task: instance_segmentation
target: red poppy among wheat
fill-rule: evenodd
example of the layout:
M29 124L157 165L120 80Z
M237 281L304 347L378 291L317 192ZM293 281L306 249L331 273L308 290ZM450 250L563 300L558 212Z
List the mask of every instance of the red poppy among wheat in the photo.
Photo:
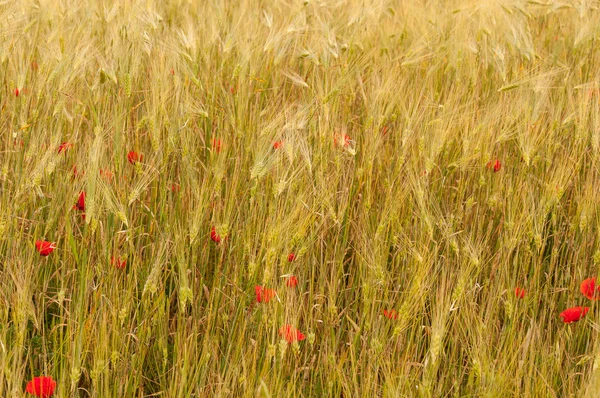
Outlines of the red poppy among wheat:
M77 201L74 207L76 209L81 211L85 211L85 200L86 194L85 192L81 192Z
M129 153L128 151L127 158L128 162L132 164L135 164L142 161L143 157L143 154L135 152L136 151L130 151Z
M296 276L292 275L286 279L286 286L294 288L295 287L298 285L298 280Z
M282 148L283 144L283 141L277 141L273 143L273 148L276 150Z
M217 230L216 227L213 226L211 229L211 235L210 233L211 240L212 240L216 243L220 243L222 239L226 239L227 236L226 235L222 236L220 234Z
M36 249L40 254L40 255L45 257L52 253L56 247L55 244L47 241L43 241L39 240L35 242Z
M589 310L589 307L584 307L579 306L575 307L569 308L560 313L560 317L563 318L563 323L568 323L577 322L587 314Z
M288 260L288 262L292 262L295 261L296 257L297 256L293 253L290 253L287 258Z
M58 148L58 154L65 152L73 147L73 144L68 142L64 142L60 144Z
M213 138L212 143L212 149L218 153L222 152L221 151L222 143L220 139Z
M521 299L523 299L526 293L525 289L518 287L516 288L515 289L515 294L516 298Z
M297 341L301 341L305 339L305 335L291 325L285 325L279 329L279 335L283 337L288 343L292 343Z
M56 387L56 383L51 376L38 376L40 377L35 377L27 383L26 388L26 392L41 398L47 398L51 397L54 393Z
M391 319L396 320L398 317L397 311L392 309L393 310L383 310L383 315L389 319Z
M494 160L496 161L489 161L486 166L489 169L493 169L494 172L498 172L501 168L502 165L498 159Z
M581 282L580 289L581 293L591 300L596 300L600 299L600 286L596 286L596 278L594 277L592 278L588 278Z
M268 303L271 299L275 297L276 293L275 290L262 287L262 286L257 285L255 287L256 301L259 303Z
M338 136L337 134L334 140L336 144L345 148L349 146L351 142L351 139L349 135L345 134L339 134Z
M111 263L114 267L118 269L122 269L125 268L126 264L126 259L121 259L121 258L116 256L112 256L111 259Z

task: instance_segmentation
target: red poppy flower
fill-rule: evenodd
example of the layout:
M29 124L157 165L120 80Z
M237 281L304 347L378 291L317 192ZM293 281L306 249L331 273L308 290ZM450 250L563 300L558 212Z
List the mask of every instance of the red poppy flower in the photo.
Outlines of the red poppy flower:
M526 293L525 289L518 287L516 288L515 289L515 296L519 299L523 299Z
M297 256L293 253L290 253L288 256L288 262L292 262L295 261L296 257Z
M396 320L398 317L397 311L392 309L393 310L383 310L383 312L384 316L390 319L392 319Z
M213 226L211 230L211 235L210 235L212 240L216 243L220 243L222 238L221 237L217 232L215 227Z
M221 149L222 143L220 139L213 138L212 143L212 149L219 153L221 152Z
M126 259L121 259L118 257L112 256L111 259L111 263L114 267L118 269L122 269L125 268L126 264Z
M569 308L564 311L560 313L560 317L563 318L563 323L570 323L578 321L588 313L590 307L584 307L579 306L575 307Z
M286 286L291 287L293 287L292 288L297 286L298 284L298 280L296 276L293 275L288 278L287 277Z
M180 185L176 183L173 183L170 188L171 192L176 193L180 191Z
M284 325L279 331L279 335L285 338L285 339L288 343L292 343L296 341L301 341L305 339L305 335L291 325Z
M56 247L54 243L39 240L35 242L36 249L40 254L40 255L45 257L52 253L53 251Z
M128 151L127 158L128 162L132 164L136 164L137 162L141 162L143 158L143 154L138 153L134 151L130 151L129 153Z
M51 376L38 376L40 377L35 377L27 383L26 388L26 392L41 398L47 398L51 397L54 393L56 387L56 383Z
M85 211L85 198L86 194L85 192L81 192L79 196L78 200L74 207L76 209L81 211Z
M351 140L349 136L348 135L344 135L343 138L343 146L346 147L349 145Z
M493 169L494 172L498 172L501 168L502 165L498 159L497 159L493 162L491 161L487 163L486 167L489 169Z
M18 97L20 92L18 88L15 88L15 89L14 93L15 91L15 96Z
M277 141L273 143L273 148L277 150L278 149L280 149L283 145L283 141Z
M73 144L68 142L64 142L60 144L58 148L58 154L62 153L64 150L65 152L69 149L73 147Z
M581 283L580 288L581 293L591 300L596 300L600 299L600 286L596 286L596 277L592 278L587 278Z
M276 293L275 290L262 287L262 286L257 285L255 287L256 301L259 303L268 303L271 299L275 297Z
M346 135L348 134L344 134L337 137L336 136L335 142L339 145L340 145L347 148L351 141L351 140L350 136Z

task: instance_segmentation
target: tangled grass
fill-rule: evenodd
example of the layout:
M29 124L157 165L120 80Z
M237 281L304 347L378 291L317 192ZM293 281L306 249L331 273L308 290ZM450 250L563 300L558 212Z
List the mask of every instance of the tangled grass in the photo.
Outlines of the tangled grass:
M597 274L600 263L600 75L599 68L600 2L593 0L386 0L162 1L20 0L0 3L0 137L0 397L24 396L28 379L42 375L54 377L58 397L185 397L222 396L299 397L594 396L600 389L600 308L595 307L595 284L582 296L579 283ZM591 308L578 322L565 324L559 313L577 305Z

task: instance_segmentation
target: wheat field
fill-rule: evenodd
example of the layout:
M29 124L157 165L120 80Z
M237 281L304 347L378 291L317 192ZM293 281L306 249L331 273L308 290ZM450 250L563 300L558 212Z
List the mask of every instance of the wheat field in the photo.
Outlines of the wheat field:
M594 282L600 266L600 2L596 0L124 0L7 0L0 2L0 397L14 397L582 397L600 396L600 291Z

